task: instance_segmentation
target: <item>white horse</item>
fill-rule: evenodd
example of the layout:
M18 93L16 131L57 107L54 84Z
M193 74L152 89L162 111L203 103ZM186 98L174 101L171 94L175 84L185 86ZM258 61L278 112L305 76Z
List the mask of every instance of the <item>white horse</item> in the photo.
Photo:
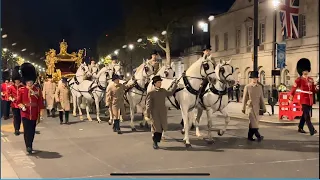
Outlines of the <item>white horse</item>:
M169 97L166 102L166 107L173 107L181 110L183 120L184 118L185 136L184 140L187 147L191 147L190 143L188 133L189 135L189 120L193 114L192 111L196 106L200 88L204 81L209 79L210 80L216 78L215 73L215 65L210 56L209 59L205 56L200 58L195 62L191 65L184 75L178 79L178 87L175 92L173 96ZM168 80L164 79L163 83L162 83L165 89L170 89L174 80Z
M199 125L203 111L205 109L207 114L208 136L208 143L211 144L213 143L212 133L211 135L212 127L213 113L220 111L223 115L225 119L225 124L223 128L218 131L218 135L222 136L226 130L230 119L227 112L225 108L229 103L228 92L228 88L233 86L235 84L234 71L232 66L230 65L231 59L228 61L224 61L220 60L215 69L215 73L217 77L215 83L209 83L199 99L199 102L196 109L197 110L196 123L196 136L199 137L201 136L199 128Z
M87 117L89 121L92 121L92 118L90 117L89 110L89 105L95 102L97 119L99 124L101 122L100 115L100 102L103 98L104 97L107 86L107 84L110 79L111 70L107 67L104 67L99 71L97 75L97 79L93 81L88 80L84 80L81 84L80 82L79 89L77 98L79 102L81 101L81 97L84 97L86 101L86 109ZM80 103L78 103L78 107L80 110ZM81 117L80 115L80 119L82 119Z
M133 120L134 122L135 109L138 104L142 109L144 113L145 109L145 102L147 86L149 82L150 78L150 76L154 74L155 68L154 70L154 65L149 62L145 62L138 67L134 75L133 74L133 79L129 80L128 84L129 83L133 83L134 80L136 80L136 85L132 88L125 94L125 98L130 107L130 114L131 122L130 124L132 131L136 131L135 124L134 126ZM110 121L109 124L111 124Z
M76 117L77 115L77 105L79 102L77 101L77 97L82 95L79 92L79 85L83 82L86 77L86 76L90 75L89 72L88 66L84 63L80 65L75 75L68 83L72 95L73 105L73 116ZM81 108L78 108L79 112L80 118L82 118L82 115Z

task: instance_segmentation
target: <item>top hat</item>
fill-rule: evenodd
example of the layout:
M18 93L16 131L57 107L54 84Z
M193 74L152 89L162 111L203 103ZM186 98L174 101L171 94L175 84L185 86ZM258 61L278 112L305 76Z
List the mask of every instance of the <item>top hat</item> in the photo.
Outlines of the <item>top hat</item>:
M120 78L117 74L113 74L112 77L112 81L114 81L118 79L120 79Z
M305 71L306 71L310 72L311 70L311 65L310 60L306 58L304 58L300 59L297 63L297 67L296 68L299 75L302 76L302 72Z
M153 50L151 53L151 55L158 55L158 51L157 50Z
M111 58L111 60L117 60L119 58L115 55L112 55Z
M153 82L152 83L154 84L159 81L162 81L162 78L159 76L154 76L152 79Z
M15 66L12 72L12 79L13 81L18 80L22 81L21 80L21 76L19 70L20 70L20 66Z
M25 63L21 65L20 69L22 78L22 82L25 83L29 81L31 81L35 82L37 78L37 75L35 67L30 63Z
M9 80L10 80L10 72L7 70L3 71L3 72L2 76L4 81Z
M259 76L259 72L257 71L251 71L250 74L249 78L258 78Z
M64 77L62 77L62 81L63 83L67 83L68 82L68 78Z
M211 50L211 45L205 45L203 49L203 51L208 50L212 51Z

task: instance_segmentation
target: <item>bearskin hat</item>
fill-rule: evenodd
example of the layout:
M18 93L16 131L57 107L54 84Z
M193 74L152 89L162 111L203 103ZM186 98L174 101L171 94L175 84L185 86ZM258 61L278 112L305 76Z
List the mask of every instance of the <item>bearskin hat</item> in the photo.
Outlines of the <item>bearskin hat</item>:
M28 81L32 81L35 82L37 78L37 73L35 67L30 63L25 63L21 65L20 70L22 78L22 82L25 83Z
M10 80L10 72L7 70L5 70L2 74L3 79L4 81L9 80Z
M300 59L297 63L297 65L296 69L299 75L302 76L302 72L305 71L306 71L310 72L311 70L311 65L310 60L306 58L304 58Z
M13 81L18 80L22 81L21 80L21 76L19 70L20 70L20 66L15 66L12 72L12 79Z
M117 56L113 55L111 56L111 60L117 60L119 58Z

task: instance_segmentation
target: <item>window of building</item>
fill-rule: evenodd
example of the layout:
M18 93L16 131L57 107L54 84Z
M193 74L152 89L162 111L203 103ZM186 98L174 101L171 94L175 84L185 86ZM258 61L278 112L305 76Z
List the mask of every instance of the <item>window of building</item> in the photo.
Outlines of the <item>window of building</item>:
M236 47L237 49L240 48L240 41L241 35L241 31L242 30L238 29L236 31Z
M260 37L259 36L260 42L260 43L264 43L266 38L265 39L266 35L266 31L265 24L263 21L261 24L260 22L260 29L259 33Z
M224 50L228 50L228 33L224 33Z
M283 83L287 86L289 86L290 79L290 75L288 70L287 69L284 71L283 78L284 78L283 81L284 79Z
M252 26L251 26L247 28L247 46L251 46L252 45L253 37L253 33L252 35L253 31Z
M216 52L219 51L219 37L217 34L215 37L215 50Z
M302 14L300 14L299 17L299 35L300 39L301 37L305 37L306 35L306 16Z
M260 74L260 80L259 80L261 84L265 85L266 83L266 78L265 71L261 71Z
M249 79L251 71L248 71L247 78L247 84L251 83L250 82L250 77Z

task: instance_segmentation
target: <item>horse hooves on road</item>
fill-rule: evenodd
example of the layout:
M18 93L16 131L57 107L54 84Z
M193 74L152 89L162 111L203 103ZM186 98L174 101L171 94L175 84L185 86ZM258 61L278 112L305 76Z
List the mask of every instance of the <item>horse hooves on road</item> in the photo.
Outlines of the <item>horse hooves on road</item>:
M107 123L110 125L112 125L112 123L110 122Z
M191 144L185 144L186 148L191 148L192 147Z
M184 135L185 133L185 131L181 130L181 134Z
M219 130L217 134L220 136L221 136L225 133L221 131L220 131Z
M101 123L101 121L98 121L98 123Z
M132 128L132 131L135 132L137 131L136 128Z

